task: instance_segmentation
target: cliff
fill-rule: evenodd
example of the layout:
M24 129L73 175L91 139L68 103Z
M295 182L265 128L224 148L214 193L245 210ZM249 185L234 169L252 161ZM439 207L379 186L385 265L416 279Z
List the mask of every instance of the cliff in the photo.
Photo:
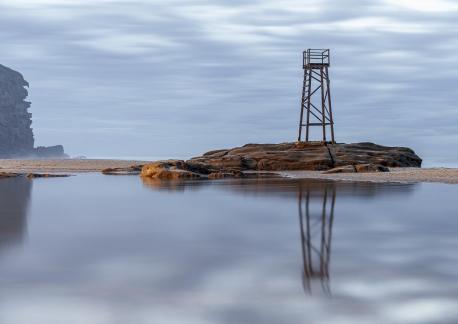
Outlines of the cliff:
M21 74L0 64L0 156L4 157L26 155L33 151L34 139L31 124L31 113L27 112L31 102L25 101L28 94L27 88L28 84Z
M32 121L32 115L28 110L32 104L24 99L28 97L28 92L26 88L29 84L20 73L0 64L0 158L25 157L47 158L51 157L58 158L62 158L67 157L62 146L58 145L49 147L42 147L34 148L34 135L31 127Z

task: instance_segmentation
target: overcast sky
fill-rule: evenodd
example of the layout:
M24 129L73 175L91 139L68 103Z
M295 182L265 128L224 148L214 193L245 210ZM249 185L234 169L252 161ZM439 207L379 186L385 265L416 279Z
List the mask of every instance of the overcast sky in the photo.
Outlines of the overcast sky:
M84 1L80 0L0 0L0 63L21 72L29 83L36 145L63 144L69 154L94 157L189 157L207 150L255 142L292 141L296 139L302 78L301 55L303 48L331 48L332 64L330 69L336 137L339 142L373 141L381 144L410 146L422 156L427 164L458 165L458 90L458 2L450 0L339 0L283 0L244 1L238 0L119 0Z

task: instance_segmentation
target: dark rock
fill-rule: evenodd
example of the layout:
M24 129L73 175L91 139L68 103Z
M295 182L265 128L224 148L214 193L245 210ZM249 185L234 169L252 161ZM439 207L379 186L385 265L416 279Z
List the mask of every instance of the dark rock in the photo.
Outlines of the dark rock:
M377 164L389 167L420 167L422 160L417 156L413 150L403 147L388 147L365 142L366 143L344 144L337 144L328 146L334 158L335 166L363 164Z
M3 178L21 177L25 177L30 179L35 178L48 178L63 177L67 177L71 176L70 174L66 174L48 173L28 173L8 172L0 172L0 179Z
M228 150L224 149L220 150L215 150L204 153L204 157L205 156L222 157L228 153Z
M210 173L208 176L209 179L213 179L230 178L240 178L245 176L243 172L236 170L228 170L227 172L223 172L221 171Z
M142 169L144 165L133 165L128 167L112 168L106 168L101 171L103 174L108 175L136 175L140 174Z
M27 112L31 102L25 101L28 94L27 88L28 84L20 73L0 64L0 157L8 157L16 155L25 155L29 153L33 150L34 140L31 124L31 113Z
M186 170L205 175L219 171L219 169L213 167L207 163L188 160L190 161L186 161Z
M0 178L8 178L17 177L21 175L17 173L5 172L0 172Z
M72 175L68 174L63 174L45 173L29 173L25 175L25 176L30 179L33 178L48 178L65 177L69 177Z
M41 146L38 147L33 150L33 155L39 158L66 158L70 157L66 154L65 155L64 149L62 145L54 145L56 146L51 146L47 147Z
M360 173L379 172L389 172L389 168L385 166L381 165L371 164L359 164L354 166L356 172Z

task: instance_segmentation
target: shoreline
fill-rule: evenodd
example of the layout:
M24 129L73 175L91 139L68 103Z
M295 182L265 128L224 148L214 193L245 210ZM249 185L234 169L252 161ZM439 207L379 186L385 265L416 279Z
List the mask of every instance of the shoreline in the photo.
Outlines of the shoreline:
M302 179L318 179L348 181L379 182L433 182L454 184L458 184L458 168L407 168L390 168L390 172L362 173L347 173L325 174L319 171L273 171L271 172L287 178ZM99 172L108 168L126 168L136 165L146 164L152 161L130 160L96 159L63 159L59 160L33 159L28 160L24 159L0 159L0 172L23 173L76 173Z
M57 173L70 172L75 173L96 172L100 172L105 169L110 168L127 168L133 165L145 164L152 161L130 160L96 159L17 159L0 159L0 172L8 172L21 173L38 172Z
M458 168L443 168L439 167L433 168L408 168L389 168L390 172L355 173L347 173L325 174L319 171L281 171L275 172L282 176L297 179L317 179L343 181L356 182L367 182L390 183L417 183L421 182L432 183L458 184Z

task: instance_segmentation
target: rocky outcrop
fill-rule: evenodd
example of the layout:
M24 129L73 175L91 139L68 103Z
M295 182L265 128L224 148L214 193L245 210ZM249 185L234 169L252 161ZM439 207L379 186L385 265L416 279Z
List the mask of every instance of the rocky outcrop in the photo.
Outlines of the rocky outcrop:
M7 172L0 172L0 179L3 178L8 178L17 177L21 175L17 173Z
M101 172L106 175L137 175L141 172L144 165L142 164L138 164L140 165L133 165L126 167L104 168Z
M156 178L165 179L184 179L201 178L202 174L195 172L191 171L188 164L184 161L180 160L169 160L167 161L161 161L150 163L144 166L141 171L141 176L144 177Z
M342 144L324 145L320 143L301 143L263 144L249 144L236 148L211 151L187 161L177 160L155 162L144 166L140 175L144 177L175 179L182 178L208 178L241 177L245 176L247 171L266 171L307 170L324 171L340 167L346 167L336 172L374 172L387 171L387 167L420 167L422 161L412 149L401 147L389 147L368 143Z
M8 178L21 177L25 177L30 179L37 178L49 178L64 177L68 177L72 176L70 174L50 173L28 173L8 172L0 172L0 178Z
M362 143L328 145L329 152L333 158L334 166L352 165L361 164L367 164L380 165L388 167L421 167L422 160L412 149L404 147L390 147L378 145L373 143L364 142Z
M32 121L32 115L28 110L31 104L27 99L28 93L26 87L30 86L20 73L0 64L0 158L23 157L54 158L62 158L67 157L64 152L62 145L47 147L42 147L34 148L34 135L31 127Z
M56 145L54 146L49 146L47 147L41 146L35 147L31 154L37 156L35 157L44 158L68 158L68 154L65 154L64 149L62 145Z
M25 174L20 174L20 176L24 176L30 179L37 178L53 178L70 177L71 175L72 174L67 174L49 173L29 173Z
M217 169L230 167L245 170L265 170L269 171L288 170L309 170L324 171L338 166L362 164L377 164L389 167L421 167L421 160L412 149L401 147L389 147L368 143L364 143L324 145L320 143L301 143L263 144L248 144L242 147L226 150L211 151L188 161L193 164L200 164Z

